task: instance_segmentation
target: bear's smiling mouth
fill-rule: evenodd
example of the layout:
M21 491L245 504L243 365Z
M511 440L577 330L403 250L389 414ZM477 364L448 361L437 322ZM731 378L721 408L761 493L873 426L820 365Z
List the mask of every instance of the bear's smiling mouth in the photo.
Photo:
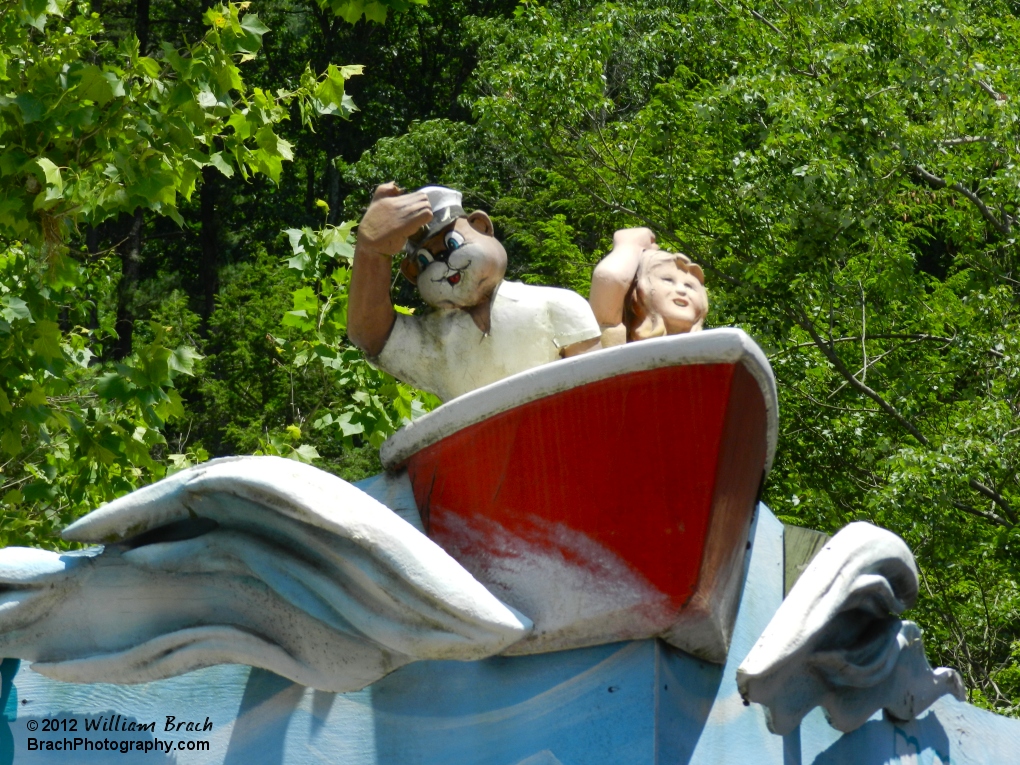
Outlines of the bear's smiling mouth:
M445 281L452 286L458 285L462 278L463 273L472 265L470 261L460 268L451 267L448 263L445 263L447 270L445 275L431 278L431 281L438 284Z

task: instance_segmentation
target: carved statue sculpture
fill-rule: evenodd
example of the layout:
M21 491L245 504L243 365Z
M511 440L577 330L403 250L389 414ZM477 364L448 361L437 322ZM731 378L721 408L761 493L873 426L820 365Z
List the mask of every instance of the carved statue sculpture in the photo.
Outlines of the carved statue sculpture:
M653 337L701 331L708 309L708 300L702 269L685 255L668 253L657 248L654 235L647 227L618 230L614 236L614 248L596 267L593 274L589 300L602 332L602 347L608 347Z
M778 425L775 381L765 355L740 329L712 329L688 339L659 336L700 331L709 305L701 269L686 257L660 251L650 229L618 230L613 251L594 271L590 305L570 291L505 282L506 255L485 212L464 213L459 192L435 186L407 195L390 184L379 187L360 228L349 302L349 336L382 368L445 399L488 386L408 424L380 450L387 472L353 485L314 467L275 457L232 457L189 468L101 507L64 529L64 539L95 546L65 554L14 547L0 549L0 657L25 659L49 679L81 683L143 684L219 664L249 664L323 692L373 690L348 702L311 694L309 725L291 723L300 695L250 672L239 703L229 698L230 747L258 730L272 751L251 761L285 762L275 749L299 752L290 735L306 726L318 752L340 752L322 737L327 717L361 763L468 762L560 763L552 750L583 745L596 755L568 757L566 762L914 762L914 754L937 747L937 762L986 763L1012 762L1020 730L994 726L994 716L939 697L965 698L958 673L927 664L919 628L899 615L917 599L918 572L909 548L894 534L864 523L852 523L828 542L783 601L783 526L756 498L774 457ZM33 684L18 674L26 735L48 709L65 719L69 694L61 685ZM433 310L421 317L398 314L389 299L391 257L403 248L402 270ZM20 714L9 662L0 692L0 760ZM479 697L458 711L421 715L435 693ZM617 446L631 437L636 422L645 447L621 458ZM104 685L77 696L107 710ZM677 421L687 427L684 454L674 453ZM806 714L819 706L842 738ZM545 364L598 346L608 350L558 364ZM464 672L444 660L473 662L500 657ZM1001 754L969 759L990 741ZM403 756L438 743L439 756ZM825 753L805 759L801 746ZM373 729L371 741L350 732Z
M941 696L950 694L962 701L965 697L962 679L954 669L932 669L925 658L920 629L912 622L900 620L899 614L914 604L918 593L918 576L914 558L906 544L897 535L864 522L852 523L835 535L805 570L736 674L743 699L767 706L769 729L782 736L792 731L813 707L822 706L833 727L844 732L855 730L881 708L897 720L912 720Z
M142 683L221 663L244 663L270 670L305 685L335 693L359 689L407 663L423 659L477 660L500 652L530 633L532 622L498 600L437 545L383 505L341 479L307 465L271 456L216 459L113 501L65 529L65 539L107 546L66 554L16 547L0 550L0 655L30 659L36 672L67 682Z
M597 348L601 331L587 303L578 295L567 290L504 281L507 253L494 235L493 224L484 210L465 214L459 192L435 185L404 195L394 183L379 186L359 228L350 289L348 330L350 339L363 350L376 366L419 388L432 392L444 401L529 368ZM391 257L403 250L402 273L415 284L431 311L422 317L396 313L390 297Z

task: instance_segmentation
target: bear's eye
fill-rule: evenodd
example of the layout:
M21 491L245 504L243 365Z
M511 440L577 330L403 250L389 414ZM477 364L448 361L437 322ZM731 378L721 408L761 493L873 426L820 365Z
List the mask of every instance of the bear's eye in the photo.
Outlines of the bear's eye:
M433 262L433 255L426 249L421 249L417 251L416 257L420 270L423 271Z
M445 246L448 252L451 252L459 248L464 242L464 237L459 233L455 231L450 231L445 235L444 242Z

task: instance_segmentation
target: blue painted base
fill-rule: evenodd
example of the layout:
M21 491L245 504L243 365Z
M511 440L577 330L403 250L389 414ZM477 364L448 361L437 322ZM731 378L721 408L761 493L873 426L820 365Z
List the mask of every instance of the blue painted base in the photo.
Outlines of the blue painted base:
M1020 763L1020 724L945 697L915 723L894 724L878 716L845 737L830 727L816 709L797 731L783 739L768 732L761 706L744 706L736 691L735 670L780 604L783 584L782 525L761 505L749 557L747 579L727 667L707 664L654 640L608 645L558 653L473 662L423 662L406 666L362 692L338 695L309 690L264 671L236 666L214 667L170 680L138 686L72 685L48 680L9 659L1 665L0 763L205 763L241 765L301 765L324 762L359 765L659 765L687 763L747 763L775 765ZM30 739L53 744L54 749L30 749ZM190 721L199 729L166 729Z

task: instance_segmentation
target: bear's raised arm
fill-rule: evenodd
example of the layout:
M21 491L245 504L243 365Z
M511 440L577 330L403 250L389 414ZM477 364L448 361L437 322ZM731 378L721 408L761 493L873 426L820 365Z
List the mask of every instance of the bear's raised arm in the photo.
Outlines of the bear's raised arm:
M391 331L395 320L395 313L390 295L391 257L400 252L407 238L433 219L432 210L427 194L419 192L404 194L396 184L388 183L378 187L358 229L351 279L348 308L348 336L353 343L371 357L379 355Z

